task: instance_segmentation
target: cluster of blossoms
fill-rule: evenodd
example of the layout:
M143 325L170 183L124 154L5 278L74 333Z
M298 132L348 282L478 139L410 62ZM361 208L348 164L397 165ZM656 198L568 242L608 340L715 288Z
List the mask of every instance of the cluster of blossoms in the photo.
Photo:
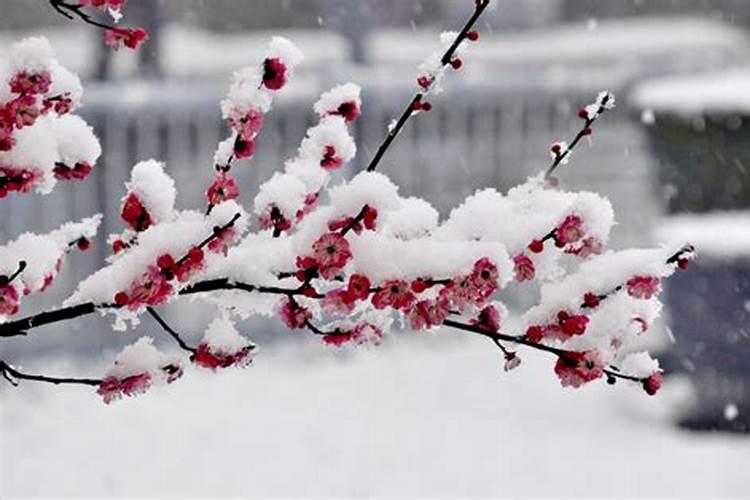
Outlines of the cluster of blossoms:
M105 45L115 50L125 47L135 49L148 40L148 33L141 27L121 27L117 25L123 16L122 12L128 0L78 0L76 4L63 0L49 0L57 12L69 19L76 17L88 24L104 30L103 38ZM115 25L104 24L95 20L83 9L91 8L109 13Z
M0 248L0 324L19 312L22 298L31 294L46 291L51 285L61 270L65 255L75 249L84 251L89 248L91 239L95 236L101 221L101 215L97 215L75 223L70 222L49 233L41 235L27 232Z
M263 126L265 115L270 111L274 95L284 87L295 69L302 61L303 57L298 48L288 40L282 37L273 37L267 48L263 61L258 65L244 68L236 72L228 94L221 104L222 115L231 131L230 136L219 144L214 156L216 176L206 192L209 209L225 201L238 198L240 193L235 180L229 173L233 159L251 158L255 150L255 141Z
M152 385L171 383L182 376L183 369L178 359L163 354L153 346L153 339L149 337L141 337L132 345L125 348L116 358L112 366L99 385L97 392L103 399L106 404L119 399L123 396L134 396L148 390Z
M12 192L27 194L33 189L44 194L50 192L58 180L81 180L87 177L101 153L100 145L89 126L79 117L70 113L79 105L83 90L79 78L58 63L47 40L42 38L29 38L13 45L8 52L0 55L0 199Z
M661 281L694 257L689 245L675 254L664 249L604 251L615 219L609 200L591 192L566 192L542 173L503 194L494 189L478 190L443 219L426 200L403 196L387 176L375 170L380 153L367 170L332 187L330 173L355 157L356 148L347 126L363 112L359 87L349 82L325 92L313 107L320 121L308 130L295 157L261 187L253 203L259 229L249 233L249 216L237 202L239 188L229 173L233 159L250 157L274 93L283 88L302 55L289 41L274 37L261 64L238 71L221 110L232 132L215 153L216 176L207 191L208 211L175 210L176 187L162 164L152 160L135 165L121 202L121 217L127 226L123 233L110 236L113 253L106 266L81 282L64 306L72 308L88 305L114 317L116 330L138 322L141 314L149 311L198 366L213 370L250 363L258 348L237 331L232 318L276 314L289 329L307 329L331 346L379 345L396 324L419 332L452 326L488 337L502 350L506 371L520 366L520 356L503 345L507 341L558 355L554 371L563 386L577 387L605 376L609 382L618 377L639 382L650 395L659 390L662 375L657 362L644 353L631 353L631 342L650 328L662 308L657 298ZM106 402L142 392L156 382L172 382L182 374L180 364L158 352L148 337L125 349L97 388ZM221 317L211 322L197 347L191 347L157 315L153 308L187 293L218 306ZM479 37L469 29L489 0L477 0L475 16L461 33L444 33L441 48L420 67L419 84L422 92L439 92L446 67L460 68L466 43ZM521 316L522 335L503 332L510 313L499 299L504 288L512 282L540 284L541 301ZM552 167L558 166L599 115L614 105L614 96L604 91L581 114L586 126L569 146L559 142ZM5 278L0 284L15 289L1 296L0 333L7 315L15 314L16 275L3 258ZM388 135L384 149L413 114L415 101L425 110L420 91ZM49 263L27 262L39 274ZM17 266L19 255L7 260Z
M284 173L277 173L269 180L260 186L259 192L254 201L254 207L262 229L271 229L277 234L288 231L308 214L316 208L321 192L330 181L330 172L340 168L353 159L356 153L356 145L348 130L347 124L358 118L361 112L360 88L356 84L348 83L336 87L323 94L315 104L314 109L320 120L318 124L310 128L300 145L297 156L285 162ZM344 227L351 221L344 219L331 222L331 232ZM363 222L367 225L373 225L378 213L370 210Z

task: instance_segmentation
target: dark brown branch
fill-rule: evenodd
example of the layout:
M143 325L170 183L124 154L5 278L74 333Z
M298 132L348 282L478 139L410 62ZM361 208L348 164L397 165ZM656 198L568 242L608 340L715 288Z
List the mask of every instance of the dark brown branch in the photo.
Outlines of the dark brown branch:
M443 325L463 331L484 336L491 339L503 352L507 357L508 351L499 342L504 341L523 345L533 349L553 354L560 358L569 359L569 351L529 341L522 336L516 336L487 331L479 327L472 325L452 320L444 320ZM608 381L618 378L639 382L643 382L645 379L630 375L624 374L614 367L603 368L603 372L607 377Z
M151 307L147 307L148 312L157 322L178 344L180 348L192 354L196 353L196 349L188 345L175 330L171 328L161 316Z
M28 380L49 383L57 385L62 384L71 384L80 385L97 386L103 381L100 379L80 378L58 377L52 377L40 375L35 375L24 373L14 368L4 361L0 360L0 371L5 379L9 381L13 386L18 385L16 380Z
M591 134L591 127L596 120L607 110L606 105L611 98L611 94L608 93L602 100L596 113L590 117L586 117L584 124L572 141L565 150L555 155L552 163L545 174L545 178L549 178L552 174L559 166L565 158L569 156L572 151L582 138Z
M424 95L423 92L417 92L405 109L394 127L389 131L366 170L369 171L374 171L390 146L413 113ZM450 64L455 52L462 42L466 39L469 32L490 3L490 0L480 0L476 2L476 7L474 12L457 36L454 41L441 58L441 62L443 66Z
M99 22L94 19L84 10L84 6L76 3L70 3L64 0L49 0L50 5L59 13L70 20L74 20L75 16L85 23L105 30L112 30L120 32L124 31L123 29L116 26Z
M16 271L10 276L6 276L4 275L0 276L0 286L5 286L12 282L24 271L27 266L27 262L25 260L21 260L18 264Z

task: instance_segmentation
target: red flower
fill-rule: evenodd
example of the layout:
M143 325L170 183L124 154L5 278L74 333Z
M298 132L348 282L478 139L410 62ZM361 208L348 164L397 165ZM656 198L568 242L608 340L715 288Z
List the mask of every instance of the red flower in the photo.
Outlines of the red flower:
M530 280L534 278L535 274L535 267L533 261L527 256L523 254L520 254L513 258L515 267L514 266L515 280L520 281Z
M366 229L371 230L376 230L376 220L378 216L378 210L369 206L365 206L363 218L363 222Z
M235 157L239 159L251 157L254 153L255 147L255 141L252 139L247 139L239 135L238 135L234 143L234 149L233 149Z
M3 183L0 183L0 198L5 197L10 192L18 192L24 194L28 193L33 185L38 182L43 178L42 171L35 169L20 169L9 167L0 167L0 178L3 179Z
M407 315L410 326L413 330L418 330L425 329L440 325L444 322L450 310L450 303L446 300L438 298L437 300L422 300L418 302L408 311Z
M325 294L322 305L325 311L331 314L345 315L353 311L355 303L355 298L344 288L332 290Z
M335 147L332 145L326 145L324 149L324 153L323 157L320 162L320 166L326 170L333 170L338 168L342 166L344 162L342 158L338 156Z
M226 256L230 244L234 239L237 234L234 227L228 227L218 231L208 245L208 250L214 253L222 253Z
M581 335L585 333L589 318L584 315L578 315L570 316L562 310L558 315L559 322L561 330L566 337Z
M16 128L21 129L27 126L33 125L40 114L40 110L37 105L37 100L34 96L26 95L17 98L9 103L9 110L14 118L14 124Z
M584 302L583 306L589 308L594 308L598 306L601 301L600 297L596 294L592 292L589 292L584 295Z
M111 376L104 379L98 386L97 393L103 397L104 402L108 404L119 399L124 395L131 396L146 392L151 385L152 378L149 372L143 372L122 378Z
M643 389L650 395L654 395L658 392L662 385L663 381L663 376L660 371L656 371L642 381Z
M17 290L9 283L7 283L0 287L0 315L14 315L18 313L19 309L19 295Z
M577 242L585 236L585 232L583 226L583 220L578 215L569 215L555 229L554 236L556 246L560 247Z
M150 215L136 193L129 193L124 202L121 209L121 218L136 231L143 231L152 225L152 221Z
M287 78L286 74L287 72L287 66L278 58L269 58L264 61L262 82L269 90L279 90L286 84Z
M383 283L378 290L373 296L371 301L376 309L383 309L390 306L396 309L404 309L409 308L415 299L414 295L410 292L410 288L407 282L399 280L390 280Z
M141 44L148 40L149 36L145 30L141 28L113 28L105 31L104 34L104 41L105 45L115 50L118 50L124 46L134 50Z
M639 299L649 299L654 295L660 291L660 278L653 276L636 276L627 281L626 284L628 294L633 297Z
M470 277L471 284L474 288L473 292L477 303L485 300L491 296L497 289L498 285L498 270L496 265L486 258L482 258L475 262L473 271Z
M239 197L239 191L235 179L225 172L219 172L212 183L209 187L206 194L209 205L216 206L226 201L235 199Z
M344 121L350 122L358 118L361 114L359 107L355 101L345 101L339 105L338 109L330 114L342 116L346 120Z
M288 328L295 329L304 328L306 324L312 317L312 313L305 308L301 306L292 298L286 298L281 302L280 313L283 321Z
M20 71L14 75L10 82L10 89L12 93L28 95L42 94L46 94L49 90L51 82L50 74L46 71L30 73L26 71Z
M603 375L603 364L597 352L593 351L578 352L572 351L565 351L564 354L559 356L554 369L563 387L572 387L577 388L586 383L596 379Z
M322 336L323 342L329 345L340 347L353 339L353 331L342 330L337 328L333 331Z
M477 318L470 321L471 324L485 331L495 333L500 330L500 314L496 307L490 305L483 308L480 312Z
M348 292L354 300L364 300L368 298L370 291L370 281L366 276L359 274L353 274L349 280L347 290Z
M127 295L127 307L131 310L136 310L145 305L155 306L164 303L173 290L173 288L169 281L157 266L149 266L146 272L137 279L131 286Z
M252 354L256 347L252 344L232 352L226 352L222 350L214 348L206 343L200 343L197 348L191 359L197 365L214 370L218 368L226 368L232 366L238 366L243 367L248 365L252 360Z
M349 243L344 237L337 233L331 232L323 235L312 244L313 257L317 262L319 266L319 271L322 276L327 279L331 277L338 271L343 268L352 256Z

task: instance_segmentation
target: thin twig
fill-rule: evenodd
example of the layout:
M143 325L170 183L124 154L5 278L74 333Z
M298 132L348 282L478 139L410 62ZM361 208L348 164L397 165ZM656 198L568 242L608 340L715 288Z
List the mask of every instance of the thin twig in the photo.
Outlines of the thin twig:
M80 378L58 377L52 377L40 375L34 375L21 372L4 361L0 360L0 371L5 379L14 385L18 385L14 380L28 380L49 383L57 385L62 384L72 384L93 386L97 386L103 381L100 379Z
M175 330L171 328L161 316L151 307L147 307L148 312L159 324L178 344L180 348L184 350L193 354L196 352L196 348L194 348L188 345Z

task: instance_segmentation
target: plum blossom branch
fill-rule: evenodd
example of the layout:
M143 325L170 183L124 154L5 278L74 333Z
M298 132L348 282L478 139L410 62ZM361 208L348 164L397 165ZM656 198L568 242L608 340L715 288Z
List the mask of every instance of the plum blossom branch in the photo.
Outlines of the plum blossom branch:
M405 109L396 123L390 130L366 169L368 171L374 171L377 167L382 158L415 110L424 109L425 111L430 110L422 105L423 92L417 92ZM475 4L475 10L455 39L446 51L441 58L441 63L444 67L452 63L454 54L462 42L467 39L476 39L475 34L470 36L471 31L476 22L485 10L490 5L490 0L477 0Z
M473 325L453 320L446 319L442 325L463 331L484 336L492 340L503 352L507 358L515 359L516 355L502 346L501 341L509 342L521 345L537 350L552 354L565 361L574 362L578 361L573 356L574 352L530 341L523 336L511 335L488 331L478 326ZM618 378L643 383L649 378L647 377L642 378L621 373L618 368L612 367L607 368L603 368L602 371L607 377L607 381L611 384L613 379Z
M8 276L3 276L5 275L0 276L0 286L4 286L14 281L25 269L27 265L27 261L22 260L18 262L18 266L16 270L12 275Z
M606 111L613 108L615 99L613 94L604 90L599 95L594 103L579 110L578 116L585 121L583 125L569 145L564 142L559 142L552 145L551 150L553 157L553 161L545 174L545 178L549 179L554 171L562 164L566 163L572 151L582 138L589 136L593 133L592 126L595 121Z
M61 15L70 20L78 19L87 24L104 30L104 40L106 45L115 49L125 46L134 49L144 42L148 40L148 35L143 28L124 28L98 21L93 18L84 8L91 6L104 10L109 9L113 16L117 15L125 2L121 0L83 0L79 3L75 3L64 0L49 0L50 5Z
M42 382L58 385L63 384L85 385L92 386L98 386L102 381L101 379L81 378L57 377L53 377L41 375L28 374L20 371L1 359L0 361L0 372L5 379L14 386L18 385L17 380L26 380Z

